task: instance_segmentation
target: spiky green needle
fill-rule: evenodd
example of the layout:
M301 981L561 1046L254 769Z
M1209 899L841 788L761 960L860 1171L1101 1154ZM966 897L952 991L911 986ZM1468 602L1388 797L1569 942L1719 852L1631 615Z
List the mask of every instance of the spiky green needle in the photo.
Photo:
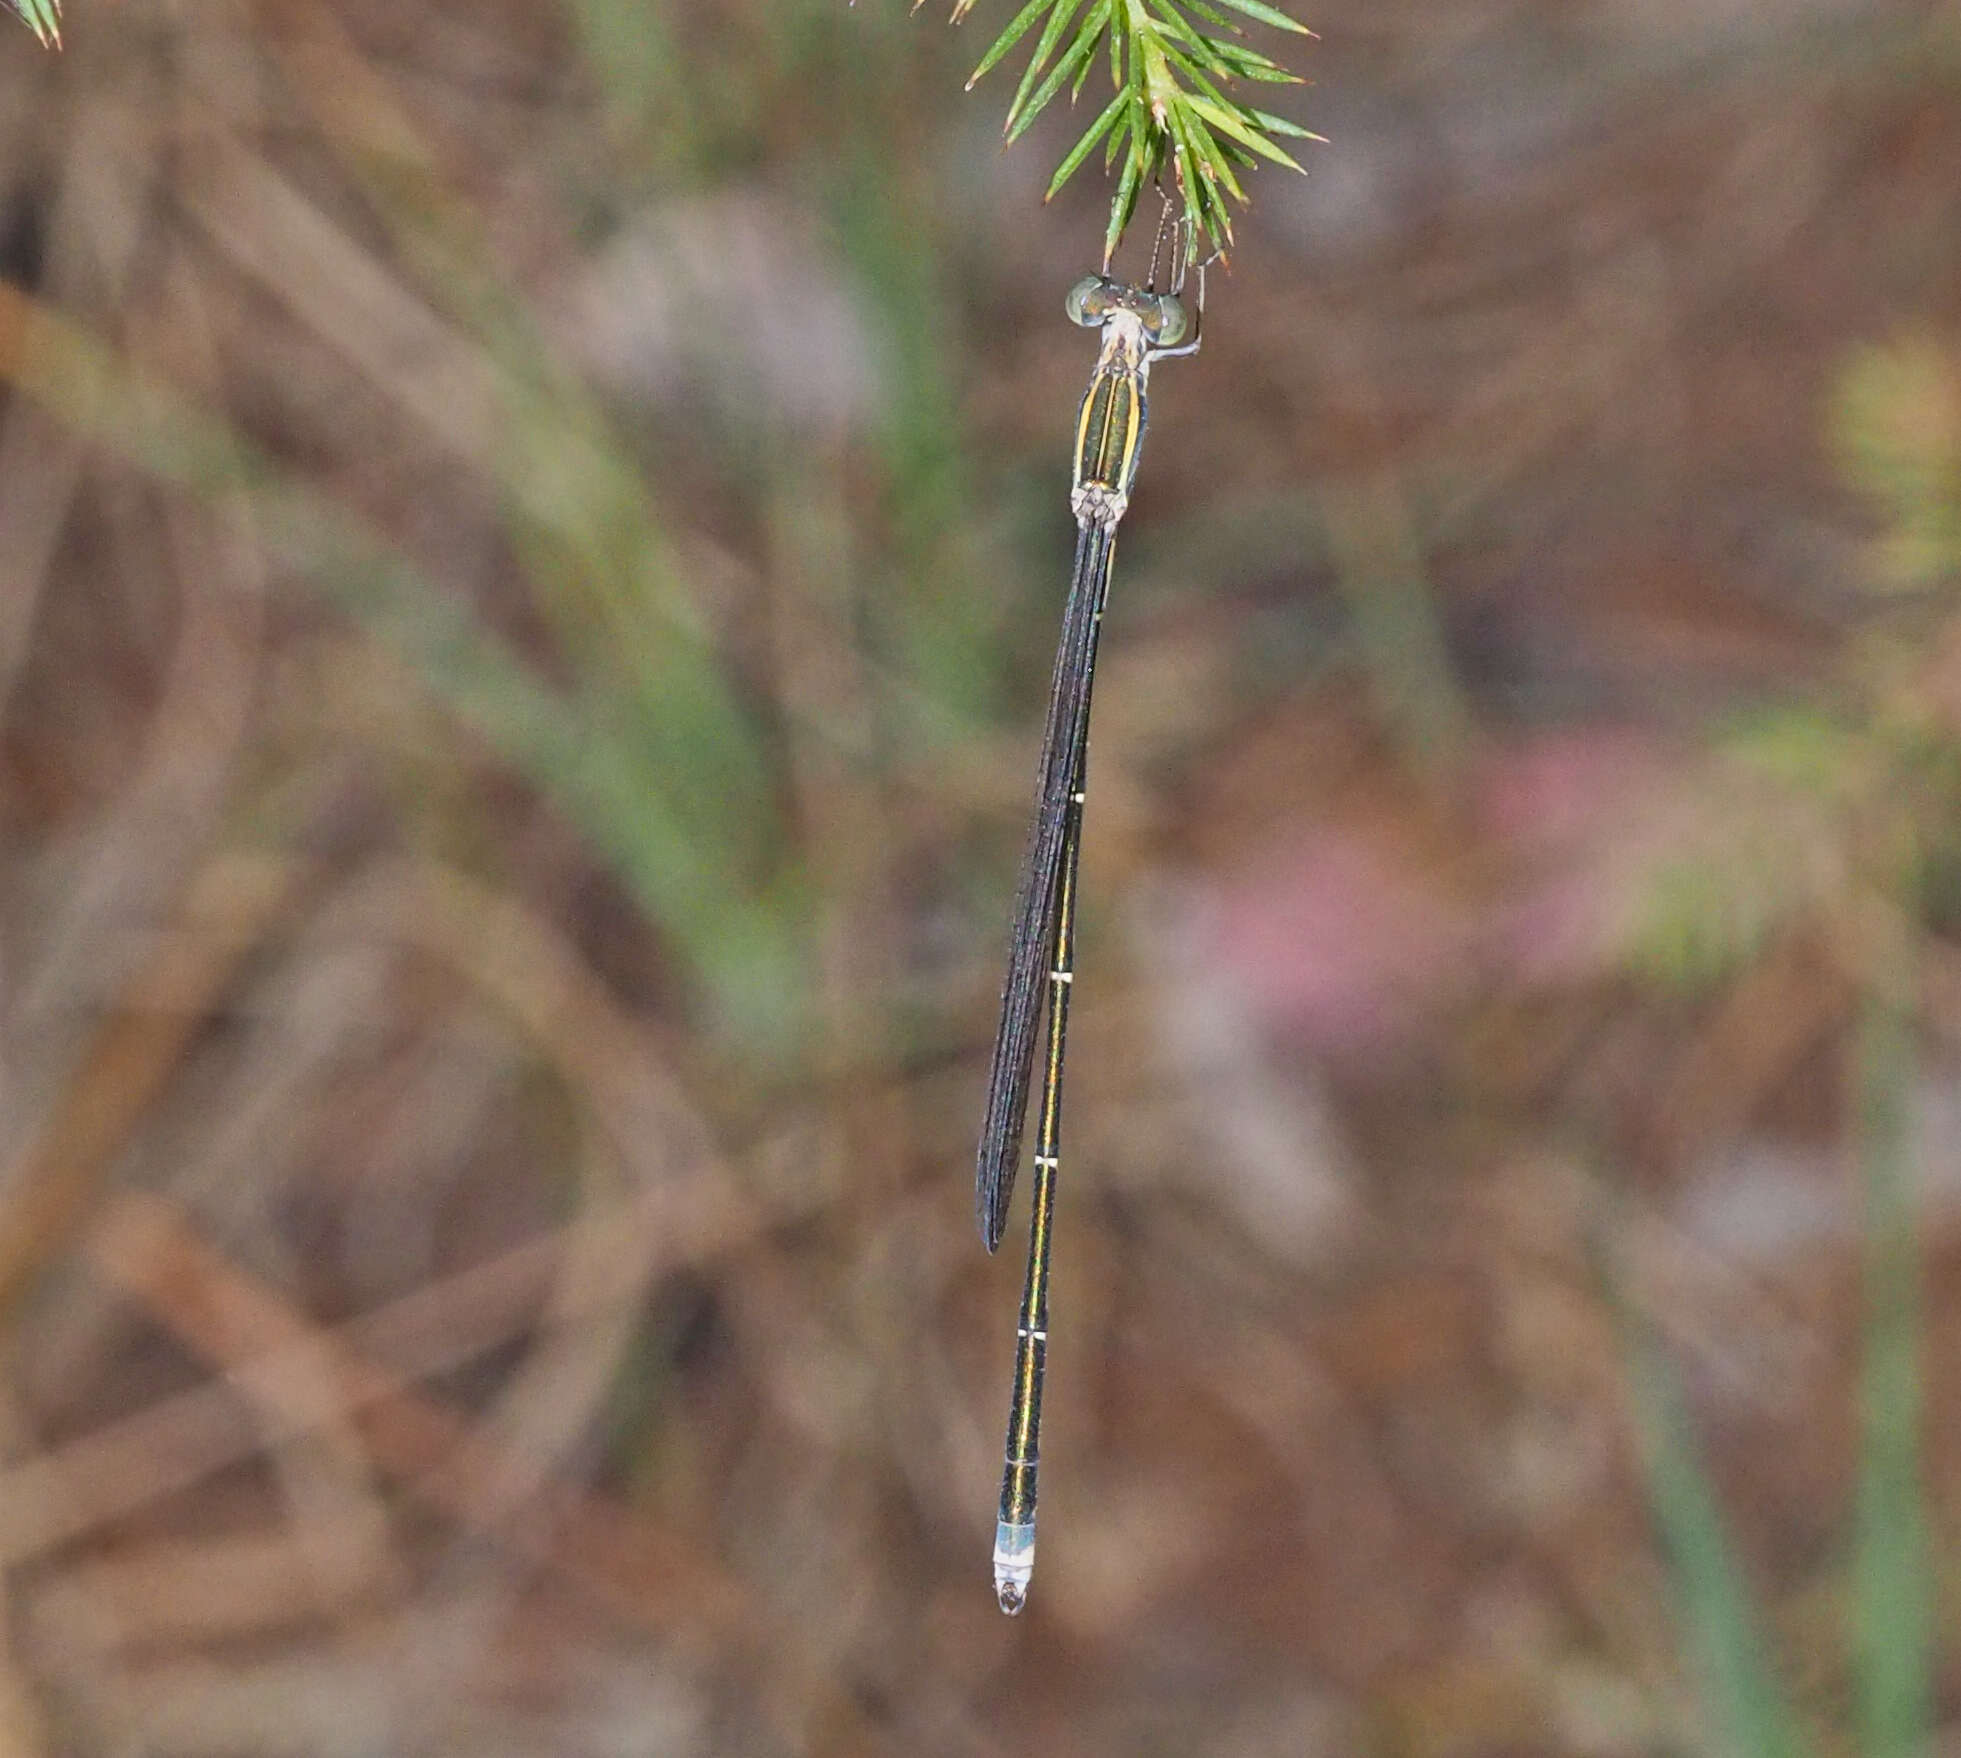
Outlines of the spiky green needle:
M59 0L4 0L4 4L20 18L36 36L43 47L60 48L59 11Z
M1195 260L1201 236L1221 251L1232 242L1228 198L1243 204L1247 198L1239 174L1264 159L1297 170L1302 169L1273 137L1321 139L1296 123L1246 103L1233 89L1238 83L1300 83L1298 77L1243 41L1242 19L1303 36L1313 33L1265 0L1028 0L986 52L968 82L969 87L1001 61L1042 18L1043 25L1007 114L1005 137L1014 141L1066 85L1073 103L1106 51L1113 95L1064 158L1048 188L1052 197L1101 144L1107 173L1121 161L1105 244L1106 267L1147 183L1163 188L1167 174L1184 206L1188 252ZM958 23L974 0L953 0L952 19Z

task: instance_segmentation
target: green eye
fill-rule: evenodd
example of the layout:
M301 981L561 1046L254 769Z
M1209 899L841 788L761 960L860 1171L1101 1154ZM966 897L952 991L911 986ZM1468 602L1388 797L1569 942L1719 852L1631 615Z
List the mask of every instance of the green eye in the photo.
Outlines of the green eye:
M1070 292L1065 303L1066 314L1073 323L1086 327L1100 326L1110 307L1109 295L1111 284L1103 275L1091 275L1078 282Z
M1164 295L1157 298L1155 318L1145 320L1154 347L1173 347L1183 341L1189 331L1189 318L1181 300L1171 295Z

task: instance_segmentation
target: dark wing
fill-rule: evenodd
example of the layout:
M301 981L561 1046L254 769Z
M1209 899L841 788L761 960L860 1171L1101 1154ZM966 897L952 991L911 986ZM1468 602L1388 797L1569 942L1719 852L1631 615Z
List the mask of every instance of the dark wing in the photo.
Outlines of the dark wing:
M1010 955L975 1171L977 1217L987 1250L995 1250L1002 1236L1017 1170L1041 1010L1054 953L1061 863L1069 805L1088 726L1091 683L1113 534L1092 524L1080 527L1069 595L1066 602L1040 762L1036 808L1023 861L1014 911Z

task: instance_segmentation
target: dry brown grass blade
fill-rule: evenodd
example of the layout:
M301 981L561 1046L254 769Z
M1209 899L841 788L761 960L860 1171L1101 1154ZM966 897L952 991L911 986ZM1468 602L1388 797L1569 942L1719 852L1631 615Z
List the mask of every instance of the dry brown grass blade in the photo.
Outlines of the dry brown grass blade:
M207 1246L174 1206L158 1198L123 1198L91 1240L91 1260L120 1290L137 1299L186 1344L284 1421L305 1426L323 1418L315 1389L329 1380L380 1469L435 1511L472 1526L500 1499L504 1461L458 1415L308 1323L290 1305ZM609 1499L566 1484L546 1484L492 1534L518 1556L561 1577L607 1610L705 1662L744 1652L766 1661L778 1682L805 1670L794 1634L773 1626L748 1589L717 1561ZM804 1677L791 1689L763 1693L800 1748L877 1752L883 1743L845 1693L826 1677Z
M204 1244L177 1208L152 1197L119 1197L87 1247L97 1270L223 1371L230 1385L203 1389L18 1467L6 1480L5 1552L18 1558L41 1550L296 1435L326 1435L342 1469L404 1481L421 1500L568 1580L614 1613L698 1655L766 1654L774 1681L807 1672L796 1689L771 1689L803 1740L809 1712L857 1751L869 1737L850 1701L716 1561L618 1507L554 1479L554 1461L590 1416L628 1335L619 1323L660 1274L756 1236L766 1224L680 1087L666 1075L662 1045L616 1004L556 929L513 897L430 863L385 859L356 876L313 919L312 945L383 942L424 952L514 1023L575 1096L640 1197L589 1201L563 1232L329 1334ZM175 935L126 1007L135 1051L113 1034L107 1062L120 1070L138 1053L142 1078L120 1108L119 1145L253 938L275 917L270 900L225 936L235 956L180 968L199 936ZM535 1324L541 1295L547 1316L531 1359L493 1413L476 1424L410 1389L410 1378L467 1360ZM58 1180L72 1216L99 1180ZM50 1157L102 1170L111 1148ZM185 916L208 927L211 905L194 902ZM256 1415L238 1410L237 1390L247 1391ZM146 1025L163 1010L167 1034Z
M400 1570L371 1522L345 1521L324 1532L274 1531L143 1540L74 1564L31 1599L29 1612L39 1645L97 1653L263 1636L311 1619L336 1614L399 1587Z
M510 400L500 393L493 365L300 190L228 135L212 132L201 136L189 157L182 199L222 253L289 307L303 323L359 371L369 384L415 418L441 446L472 462L483 463L499 432L495 413Z
M313 1325L271 1290L209 1248L173 1204L151 1196L121 1198L92 1235L89 1255L96 1268L285 1425L304 1431L341 1412L352 1416L374 1464L436 1510L473 1523L497 1476L500 1461L459 1416ZM549 1486L497 1535L520 1555L561 1574L620 1616L709 1653L752 1632L754 1613L747 1591L713 1560L610 1502L574 1489ZM338 1409L323 1409L317 1393L329 1384Z
M0 1304L10 1303L23 1284L66 1243L141 1116L159 1094L189 1043L243 960L291 903L304 873L295 863L229 854L211 860L193 880L154 958L132 983L20 1156L9 1180L9 1200L0 1214Z
M178 619L158 702L148 721L141 759L85 839L77 868L62 884L59 906L39 934L38 958L13 997L17 1020L32 1019L39 1034L76 993L87 993L131 925L156 920L188 871L207 853L229 792L236 755L250 733L263 652L266 569L245 495L235 490L219 493L206 508L166 496L155 502L144 486L112 477L121 492L103 496L119 576L134 581L167 566ZM217 344L198 282L180 252L162 277L154 309L130 317L128 351L137 361L167 357L174 378L207 399L216 397L221 377ZM112 982L126 974L112 963L105 976Z
M232 1388L216 1382L164 1400L0 1472L0 1562L19 1563L121 1519L255 1454L266 1444L265 1428L246 1414ZM568 1325L618 1306L632 1290L602 1277L566 1278L564 1232L538 1238L416 1291L331 1332L336 1346L405 1382L449 1372L508 1343L531 1325L555 1275L572 1298L553 1308L552 1320ZM588 1230L612 1227L660 1240L664 1270L705 1261L752 1238L758 1214L737 1212L719 1195L693 1186L653 1191L636 1203L608 1214L589 1209L575 1225Z
M277 0L256 0L252 7L263 43L277 59L293 93L303 101L323 136L409 168L425 178L435 171L434 155L386 79L377 72L342 22L329 9Z
M0 579L9 583L0 600L0 703L9 697L28 644L40 592L86 469L87 445L74 431L28 400L14 400L0 423ZM88 280L119 298L141 235L141 212L133 203L105 198L118 180L123 160L146 149L145 140L128 138L142 127L127 105L106 97L85 103L62 154L60 187L51 208L48 260L51 281Z
M1690 1037L1676 1061L1658 1083L1663 1097L1655 1109L1654 1141L1664 1163L1678 1163L1739 1132L1770 1091L1843 1020L1853 990L1804 947L1782 946L1741 977L1713 1011L1707 1025Z
M678 1083L664 1073L669 1059L659 1036L618 1007L560 933L514 897L435 862L391 861L378 862L334 902L337 931L388 937L427 952L467 979L480 995L517 1024L593 1114L636 1180L649 1185L685 1173L716 1172L718 1186L731 1206L741 1207L740 1185L716 1154L706 1126Z
M385 861L343 889L321 918L320 937L380 938L419 947L457 970L519 1025L593 1115L643 1194L633 1201L589 1203L562 1234L523 1246L348 1325L342 1340L412 1378L465 1362L517 1335L545 1296L553 1332L568 1336L596 1315L631 1310L652 1277L757 1236L767 1218L742 1196L736 1174L710 1151L708 1132L676 1085L662 1076L659 1045L617 1007L552 927L511 899L436 865ZM11 1286L57 1251L99 1189L106 1170L242 960L298 890L298 869L234 858L214 864L193 888L180 923L109 1023L24 1162L12 1205L0 1215L0 1272ZM195 1392L14 1469L0 1520L0 1553L15 1559L75 1536L249 1454L264 1440L241 1427L231 1404ZM557 1409L556 1430L580 1414Z

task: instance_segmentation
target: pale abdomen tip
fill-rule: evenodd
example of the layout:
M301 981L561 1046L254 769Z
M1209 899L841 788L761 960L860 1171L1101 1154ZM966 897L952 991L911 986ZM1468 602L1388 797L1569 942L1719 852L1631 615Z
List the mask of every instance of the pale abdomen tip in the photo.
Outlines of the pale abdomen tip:
M1035 1529L1033 1523L1015 1523L1003 1521L997 1524L997 1536L994 1557L994 1571L998 1604L1006 1615L1018 1615L1025 1605L1033 1569L1035 1545Z

